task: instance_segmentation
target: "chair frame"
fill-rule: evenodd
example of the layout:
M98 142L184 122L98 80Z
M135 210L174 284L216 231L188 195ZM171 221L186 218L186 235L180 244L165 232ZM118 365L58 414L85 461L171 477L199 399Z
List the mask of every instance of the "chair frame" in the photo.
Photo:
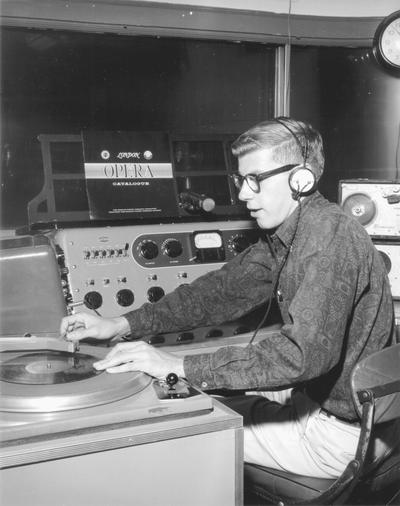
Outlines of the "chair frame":
M251 493L263 501L267 501L262 504L275 504L279 506L290 505L309 505L344 504L362 477L364 467L369 448L374 425L375 404L376 400L386 396L400 391L400 380L388 382L384 384L368 388L364 388L356 392L358 399L362 407L361 418L361 431L354 459L351 460L341 475L329 487L329 488L313 499L300 501L288 499L274 495L259 487L253 485Z

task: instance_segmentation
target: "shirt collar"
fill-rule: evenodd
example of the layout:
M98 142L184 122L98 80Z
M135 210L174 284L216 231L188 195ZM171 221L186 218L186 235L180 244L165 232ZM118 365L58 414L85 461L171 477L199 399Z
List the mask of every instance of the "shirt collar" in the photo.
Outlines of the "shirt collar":
M275 231L273 235L275 236L282 242L283 246L288 247L293 239L293 236L296 230L295 230L298 217L299 207L297 207L290 215ZM301 201L300 210L301 215L299 219L300 219L312 204L320 195L318 190L311 195L306 197Z

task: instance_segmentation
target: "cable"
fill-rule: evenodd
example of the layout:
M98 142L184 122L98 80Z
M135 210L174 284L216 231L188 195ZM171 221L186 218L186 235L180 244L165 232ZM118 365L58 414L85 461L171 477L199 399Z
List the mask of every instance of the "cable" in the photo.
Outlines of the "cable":
M399 180L399 168L400 150L400 125L399 123L399 128L397 142L395 157L396 176L396 180Z
M273 298L276 297L277 290L279 282L280 275L285 264L288 258L289 254L293 247L299 224L301 212L301 202L302 201L298 200L298 207L295 228L285 254L279 265L278 264L277 257L270 239L269 235L267 233L267 240L271 253L275 260L277 267L276 275L272 284L271 295L269 300L268 305L263 317L257 326L252 335L247 345L247 347L251 345L260 329L264 324L269 314L271 307ZM299 193L300 195L301 191L300 189Z
M81 303L86 306L89 309L93 311L94 311L97 316L102 317L102 316L92 304L87 300Z
M289 0L288 12L287 19L287 41L285 49L285 58L284 62L285 70L285 88L284 92L285 100L285 114L287 114L290 109L290 90L291 86L290 81L291 81L290 77L291 57L291 41L292 37L291 32L291 18L292 4L292 0Z
M292 0L289 0L288 9L287 23L288 39L288 43L290 46L291 42L291 26L290 21L291 23L292 5Z

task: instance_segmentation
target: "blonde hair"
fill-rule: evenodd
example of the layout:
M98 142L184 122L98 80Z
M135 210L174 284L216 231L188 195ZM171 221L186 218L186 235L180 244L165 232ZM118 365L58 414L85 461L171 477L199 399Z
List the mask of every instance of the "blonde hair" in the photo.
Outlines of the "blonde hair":
M232 152L234 156L239 157L251 152L262 149L271 149L273 159L277 162L284 164L301 164L306 163L314 173L317 181L323 173L325 157L324 156L322 139L320 133L316 130L308 123L299 121L286 117L279 117L277 118L259 123L242 134L236 139L232 145Z

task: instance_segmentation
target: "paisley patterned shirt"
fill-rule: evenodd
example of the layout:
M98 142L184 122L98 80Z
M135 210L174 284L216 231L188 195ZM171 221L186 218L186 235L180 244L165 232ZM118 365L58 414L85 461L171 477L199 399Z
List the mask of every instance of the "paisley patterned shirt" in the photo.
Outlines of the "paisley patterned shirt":
M300 386L325 409L338 416L350 420L356 419L350 388L350 374L355 364L364 357L392 343L393 306L387 273L382 259L365 230L357 221L347 215L335 204L328 202L318 191L302 201L301 205L273 234L270 242L260 240L218 270L205 274L188 285L182 286L154 304L145 304L139 309L126 314L133 335L139 337L221 323L240 317L257 307L268 304L278 271L277 298L283 321L282 328L268 334L267 338L245 347L228 346L211 353L184 356L185 375L189 382L204 389L270 390Z

